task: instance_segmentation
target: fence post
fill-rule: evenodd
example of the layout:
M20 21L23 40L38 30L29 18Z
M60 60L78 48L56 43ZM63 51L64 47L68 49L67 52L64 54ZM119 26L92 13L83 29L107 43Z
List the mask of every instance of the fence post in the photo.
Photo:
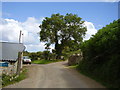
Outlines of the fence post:
M16 74L19 75L20 74L21 66L21 57L22 53L20 52L18 52L18 61L17 66L17 70Z

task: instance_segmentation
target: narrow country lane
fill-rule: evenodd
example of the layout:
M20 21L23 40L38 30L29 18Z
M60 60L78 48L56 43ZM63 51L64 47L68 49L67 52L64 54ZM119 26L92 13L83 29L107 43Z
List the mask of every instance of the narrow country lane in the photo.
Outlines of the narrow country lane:
M43 65L39 65L33 64L28 66L29 71L28 74L28 78L24 80L21 81L21 82L11 85L10 85L4 88L103 88L105 87L101 85L95 81L79 73L75 70L73 69L69 69L66 64L68 63L65 60L64 62L60 62L54 63Z

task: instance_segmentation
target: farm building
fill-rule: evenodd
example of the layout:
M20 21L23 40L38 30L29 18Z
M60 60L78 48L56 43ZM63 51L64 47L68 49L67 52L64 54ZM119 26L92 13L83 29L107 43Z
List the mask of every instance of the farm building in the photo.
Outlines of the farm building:
M0 70L2 68L3 73L8 74L15 74L17 70L18 60L18 53L22 52L21 53L21 57L22 55L23 50L24 52L25 47L22 43L18 43L4 42L0 42ZM20 63L20 67L22 68L22 60Z

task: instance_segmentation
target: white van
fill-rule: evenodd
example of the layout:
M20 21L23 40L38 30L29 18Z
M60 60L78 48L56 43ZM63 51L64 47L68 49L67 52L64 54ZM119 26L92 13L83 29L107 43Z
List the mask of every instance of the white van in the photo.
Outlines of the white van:
M23 56L23 64L31 64L31 58L30 60L28 56Z

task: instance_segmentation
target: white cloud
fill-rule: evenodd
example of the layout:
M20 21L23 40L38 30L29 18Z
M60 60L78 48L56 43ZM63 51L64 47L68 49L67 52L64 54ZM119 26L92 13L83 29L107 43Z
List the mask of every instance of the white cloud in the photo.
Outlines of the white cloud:
M41 23L41 21L45 18L41 18L37 20L37 19L33 17L29 17L25 22L20 22L16 20L12 19L1 19L2 24L0 24L0 33L2 33L2 39L0 36L0 41L3 40L1 41L17 42L19 41L19 34L21 29L23 34L24 34L23 36L23 40L22 40L24 43L26 47L26 50L33 52L31 51L43 51L45 47L44 44L46 43L40 42L39 38L39 34L38 34L40 30L39 26ZM94 26L93 23L89 22L86 21L85 24L87 26L87 30L88 30L86 33L86 35L84 39L84 40L88 40L91 36L92 35L96 33L97 31ZM53 49L54 49L54 45L51 45L50 48Z
M29 17L25 22L20 22L16 20L12 19L1 19L2 24L0 24L0 33L2 33L2 37L0 37L0 42L1 40L4 41L15 42L19 42L19 34L21 29L23 34L24 34L23 36L23 40L22 40L26 46L26 49L29 51L43 51L44 49L44 43L40 43L39 38L39 34L38 34L40 30L39 26L41 22L42 19L43 21L43 17L41 20L41 18L38 20L33 17Z
M37 44L33 45L35 44L24 45L26 46L26 50L32 51L33 52L40 51L44 51L45 45L44 47L44 43L39 43L41 44Z
M89 22L85 21L84 23L87 28L87 30L84 40L89 40L91 36L97 33L97 29L96 31L94 24L91 22Z

